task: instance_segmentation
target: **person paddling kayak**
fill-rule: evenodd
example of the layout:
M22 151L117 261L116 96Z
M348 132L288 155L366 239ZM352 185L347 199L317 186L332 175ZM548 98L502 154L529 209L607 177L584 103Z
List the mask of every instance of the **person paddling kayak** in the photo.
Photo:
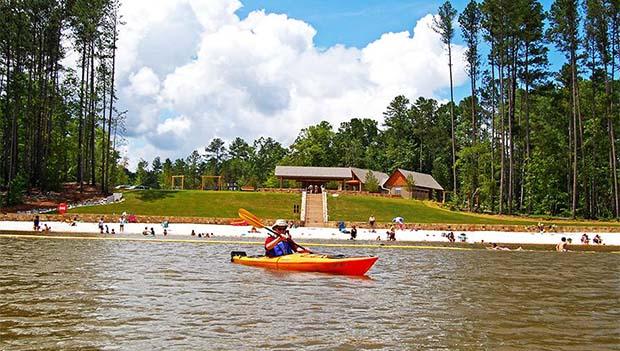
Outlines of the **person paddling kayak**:
M275 257L287 255L297 252L307 252L299 247L292 239L288 230L287 231L288 223L282 219L278 219L272 228L274 232L278 234L277 238L273 236L268 236L265 241L264 248L265 246L266 256L271 257Z

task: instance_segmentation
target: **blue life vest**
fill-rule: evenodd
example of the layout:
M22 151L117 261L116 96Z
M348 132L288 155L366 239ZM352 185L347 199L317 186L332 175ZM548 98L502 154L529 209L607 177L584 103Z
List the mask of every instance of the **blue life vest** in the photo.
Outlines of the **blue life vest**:
M285 255L292 254L294 253L292 248L290 244L286 241L282 241L277 244L270 250L267 251L267 256L272 257L276 257Z

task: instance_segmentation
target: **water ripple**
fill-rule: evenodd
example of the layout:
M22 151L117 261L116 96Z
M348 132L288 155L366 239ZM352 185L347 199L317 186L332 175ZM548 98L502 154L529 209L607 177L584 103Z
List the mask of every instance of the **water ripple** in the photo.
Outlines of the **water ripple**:
M380 254L380 259L366 279L307 273L278 272L236 265L229 263L229 251L242 249L256 253L256 246L202 245L165 243L110 242L3 239L0 243L0 349L22 350L35 349L172 350L206 349L283 350L383 350L406 349L455 350L499 349L504 350L617 350L620 343L620 269L616 255L569 253L458 251L373 251L369 249L325 249L325 253Z

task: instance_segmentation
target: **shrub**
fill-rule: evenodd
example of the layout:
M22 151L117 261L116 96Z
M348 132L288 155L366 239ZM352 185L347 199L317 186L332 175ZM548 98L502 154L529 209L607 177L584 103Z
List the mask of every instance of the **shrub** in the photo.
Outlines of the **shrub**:
M8 190L6 196L6 205L9 206L19 204L23 202L23 197L26 191L26 180L24 176L20 173L13 179L9 183Z

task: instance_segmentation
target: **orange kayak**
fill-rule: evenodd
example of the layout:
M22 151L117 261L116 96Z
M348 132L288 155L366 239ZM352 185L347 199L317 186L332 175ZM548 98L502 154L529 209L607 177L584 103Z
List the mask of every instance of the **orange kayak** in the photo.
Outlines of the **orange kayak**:
M281 270L330 273L334 274L362 276L371 268L378 258L373 256L361 257L348 257L341 255L328 255L304 253L296 253L288 255L276 257L258 256L246 256L245 252L232 251L231 254L231 261L238 264Z

